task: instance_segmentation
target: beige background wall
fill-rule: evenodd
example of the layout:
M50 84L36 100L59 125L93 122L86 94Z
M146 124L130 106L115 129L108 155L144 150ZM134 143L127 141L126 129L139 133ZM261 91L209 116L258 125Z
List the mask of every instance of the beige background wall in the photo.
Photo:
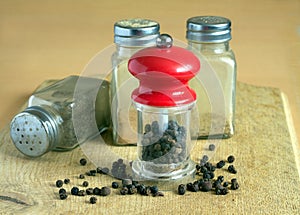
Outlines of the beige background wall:
M35 88L46 79L59 79L72 74L80 74L87 62L98 52L113 42L113 23L120 19L135 17L143 17L159 21L161 25L161 32L165 32L180 40L185 41L185 22L188 17L199 15L218 15L230 18L232 22L233 39L231 45L235 52L238 64L238 80L256 85L271 86L280 88L288 95L298 135L300 138L300 18L300 0L279 1L275 0L254 0L250 1L230 0L214 1L208 0L164 1L158 0L146 1L142 0L136 1L131 0L117 1L96 1L62 0L58 1L34 0L23 1L11 0L0 0L0 130L8 123Z

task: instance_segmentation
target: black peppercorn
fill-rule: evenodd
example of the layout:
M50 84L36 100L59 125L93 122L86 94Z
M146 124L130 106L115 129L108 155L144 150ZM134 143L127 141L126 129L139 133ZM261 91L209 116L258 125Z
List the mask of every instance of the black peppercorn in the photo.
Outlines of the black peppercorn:
M96 170L97 173L101 173L101 169L103 169L101 167L97 167Z
M223 185L223 187L228 187L229 183L228 182L224 182Z
M126 195L128 192L128 188L127 187L123 187L120 191L121 196L122 195Z
M217 195L224 195L228 194L228 190L227 187L224 187L220 184L218 184L215 189L216 196Z
M239 185L236 179L232 179L231 182L231 188L232 190L236 190L239 189Z
M206 192L207 192L211 190L212 190L212 185L211 181L203 181L201 185L201 191Z
M84 181L82 184L82 186L86 187L90 184L86 181Z
M64 179L64 183L67 184L71 183L70 182L70 179L66 178L68 179Z
M203 166L207 163L201 159L199 165L201 166Z
M203 174L203 179L211 179L211 175L210 172L207 172Z
M86 190L86 194L88 195L92 195L93 193L93 188L89 188L87 189Z
M213 189L214 188L218 187L221 183L219 180L215 180L212 184Z
M95 197L91 197L90 199L90 203L93 204L95 204L97 202L97 198Z
M228 171L231 173L236 174L237 172L237 171L233 165L229 165L228 167Z
M85 158L81 158L83 159L80 159L80 163L83 167L84 166L87 164L87 160Z
M188 183L187 186L187 190L192 192L196 192L199 191L199 187L197 182L196 184L194 183Z
M207 162L209 159L210 158L206 155L203 155L202 160L202 161Z
M137 189L133 186L128 186L128 188L127 186L128 190L127 194L131 195L136 193L137 191Z
M62 187L59 191L59 194L64 193L66 193L66 190L63 188Z
M80 179L84 179L86 177L82 174L80 174L79 177Z
M58 188L63 186L63 181L61 180L57 180L56 183L56 185Z
M215 171L215 167L209 162L208 161L205 165L205 167L206 167L208 171Z
M77 195L80 196L85 196L86 194L85 190L79 190Z
M204 174L204 173L208 172L208 170L205 166L201 166L200 171L200 172Z
M59 196L61 200L63 200L67 198L69 196L65 193L60 193Z
M238 179L234 178L232 180L231 178L231 183L234 183L238 181L236 180Z
M222 193L222 189L216 189L215 191L216 195L221 195Z
M97 187L96 186L93 190L93 194L98 195L100 195L101 189Z
M228 156L227 160L229 163L233 163L235 161L235 157L233 155L229 155L231 156Z
M222 160L217 163L216 167L220 169L221 168L225 166L225 161Z
M212 151L216 150L215 149L215 145L214 144L210 144L209 146L209 150Z
M223 187L223 189L221 189L221 194L224 195L228 194L228 188L227 187Z
M150 187L148 187L147 186L146 191L145 195L147 196L150 196L151 194L151 192Z
M178 194L180 195L184 195L186 191L186 186L184 184L180 184L178 187Z
M120 185L116 182L112 182L112 188L117 189L119 186Z
M192 183L188 183L186 186L186 188L189 192L190 191L194 188L192 188L193 184Z
M78 195L79 189L78 187L73 187L71 190L71 194L74 195Z
M154 194L158 192L158 187L156 186L151 186L150 189L151 193Z
M137 181L132 181L132 185L135 185L133 186L138 187L139 186L139 182Z
M110 195L111 191L109 187L102 187L100 191L100 195L102 196L106 196Z
M202 178L197 181L198 183L199 188L201 188L202 184L204 181L204 179Z
M146 124L145 127L145 132L147 133L151 131L151 125L150 124Z
M113 162L112 168L111 171L112 175L116 178L123 179L121 178L126 178L128 177L126 173L126 165L127 164L123 163L123 159L118 159L118 161Z
M90 170L90 173L94 175L95 176L97 172L97 170Z
M218 181L223 182L224 180L224 176L220 175L222 176L218 176L217 179Z
M209 172L210 176L210 179L213 179L215 176L216 175L212 172Z
M145 192L146 194L146 186L143 184L139 184L141 185L137 186L137 192L142 195L144 195Z

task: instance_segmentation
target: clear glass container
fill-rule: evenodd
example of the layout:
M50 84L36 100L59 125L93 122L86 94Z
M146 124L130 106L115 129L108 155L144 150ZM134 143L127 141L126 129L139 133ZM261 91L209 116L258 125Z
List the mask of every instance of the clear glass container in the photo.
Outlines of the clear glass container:
M70 150L81 144L77 140L73 123L73 112L75 108L80 118L75 120L82 121L82 133L84 132L85 140L95 135L92 122L95 120L97 125L97 131L102 132L110 126L109 88L109 82L102 80L93 78L81 77L81 90L80 95L77 95L75 101L74 96L75 89L79 76L71 76L54 83L54 84L36 91L29 99L27 108L23 111L15 116L11 123L11 137L17 149L26 155L33 157L40 156L51 150L62 151ZM96 101L88 95L97 91L97 96ZM83 87L84 83L87 88ZM94 114L89 113L94 112Z
M192 128L191 119L191 111L194 105L194 103L178 107L162 108L149 106L134 102L136 108L138 113L138 159L133 162L133 171L142 178L161 180L177 179L194 172L194 164L190 158L190 154L192 147L192 139L190 129Z
M200 78L201 75L203 80L211 78L209 72L214 71L216 76L214 81L208 89L197 79L195 78L191 81L191 85L198 95L197 106L200 122L199 127L200 125L199 139L214 138L230 138L234 133L235 98L236 94L236 62L234 54L230 47L229 42L231 39L231 21L228 19L223 17L209 16L200 16L187 19L187 33L186 37L188 41L188 49L192 51L202 59ZM218 111L213 111L212 108L211 99L208 94L207 90L214 90L215 86L219 84L220 85L224 99L217 101L217 106L225 108L224 110Z
M137 111L137 131L138 135L137 150L137 159L133 162L132 167L133 172L136 178L140 180L165 181L181 179L187 176L193 175L195 171L195 166L190 157L193 143L198 135L198 128L193 122L199 123L193 119L191 115L197 96L194 90L189 87L188 83L198 72L200 68L200 63L198 59L192 52L180 47L172 46L173 39L168 34L161 34L157 39L157 46L140 50L131 57L128 63L128 68L130 72L135 78L139 80L139 86L131 92L132 101Z
M127 69L128 59L135 53L142 48L154 46L159 33L159 24L155 21L144 19L130 19L128 20L121 20L115 23L114 28L114 41L116 45L116 50L112 57L112 62L113 70L111 80L111 95L112 121L113 143L116 145L136 145L137 141L136 132L136 111L131 104L131 93L138 85L138 81L131 76Z

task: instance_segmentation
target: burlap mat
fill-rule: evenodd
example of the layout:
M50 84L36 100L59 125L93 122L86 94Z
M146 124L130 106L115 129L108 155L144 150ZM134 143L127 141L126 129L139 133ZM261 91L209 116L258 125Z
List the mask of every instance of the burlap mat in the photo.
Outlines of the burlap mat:
M112 190L112 194L107 197L98 197L98 202L94 205L88 203L89 196L79 197L70 195L66 200L58 200L58 190L55 186L55 181L59 179L70 178L71 183L63 187L69 192L72 186L77 186L83 189L81 185L83 180L78 178L79 174L95 168L91 163L86 166L80 166L78 162L84 155L80 147L72 151L63 153L51 152L39 158L33 159L27 158L17 151L10 140L8 126L0 133L0 163L1 167L0 188L0 214L13 214L17 213L28 214L300 214L300 183L296 157L299 156L299 150L290 119L289 111L285 98L280 90L271 88L257 87L241 83L237 84L236 134L233 138L221 141L216 154L212 157L211 162L215 163L231 154L235 155L236 159L235 163L238 173L234 175L230 174L224 169L218 170L217 175L224 175L225 179L237 178L241 188L224 196L218 196L211 192L207 193L199 192L195 193L187 192L184 196L180 196L173 190L164 192L165 197L158 197L134 195L120 196L118 190ZM92 187L110 186L113 180L110 176L98 175L85 178ZM207 141L199 141L193 151L192 156L196 162L202 155ZM122 155L135 152L135 147L119 147L115 150ZM98 156L105 156L104 153Z

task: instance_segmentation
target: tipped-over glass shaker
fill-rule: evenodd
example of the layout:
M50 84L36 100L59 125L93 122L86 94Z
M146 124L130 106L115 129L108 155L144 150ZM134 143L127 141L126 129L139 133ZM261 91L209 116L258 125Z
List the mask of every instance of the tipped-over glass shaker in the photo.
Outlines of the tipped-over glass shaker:
M193 78L200 68L200 63L197 57L191 52L183 48L172 46L172 38L166 34L161 34L157 40L157 47L147 48L138 52L131 57L128 64L128 69L133 76L138 79L140 83L138 88L133 91L131 96L133 103L137 110L138 118L137 126L138 134L138 158L134 161L132 166L134 174L139 178L147 180L162 180L179 179L194 172L195 166L190 157L190 153L193 145L192 140L196 141L197 135L197 129L193 126L198 124L197 120L193 120L191 116L191 111L195 104L196 98L196 94L188 85L188 81Z
M33 157L41 156L51 150L60 151L65 151L73 149L81 143L102 131L106 129L110 126L109 88L109 84L107 81L95 78L72 76L67 77L35 92L29 99L27 108L13 118L11 125L10 135L14 144L19 151L28 156ZM81 127L75 131L74 126L74 121L80 121ZM75 90L78 79L82 85ZM76 139L79 133L81 140ZM95 99L90 95L97 95Z

